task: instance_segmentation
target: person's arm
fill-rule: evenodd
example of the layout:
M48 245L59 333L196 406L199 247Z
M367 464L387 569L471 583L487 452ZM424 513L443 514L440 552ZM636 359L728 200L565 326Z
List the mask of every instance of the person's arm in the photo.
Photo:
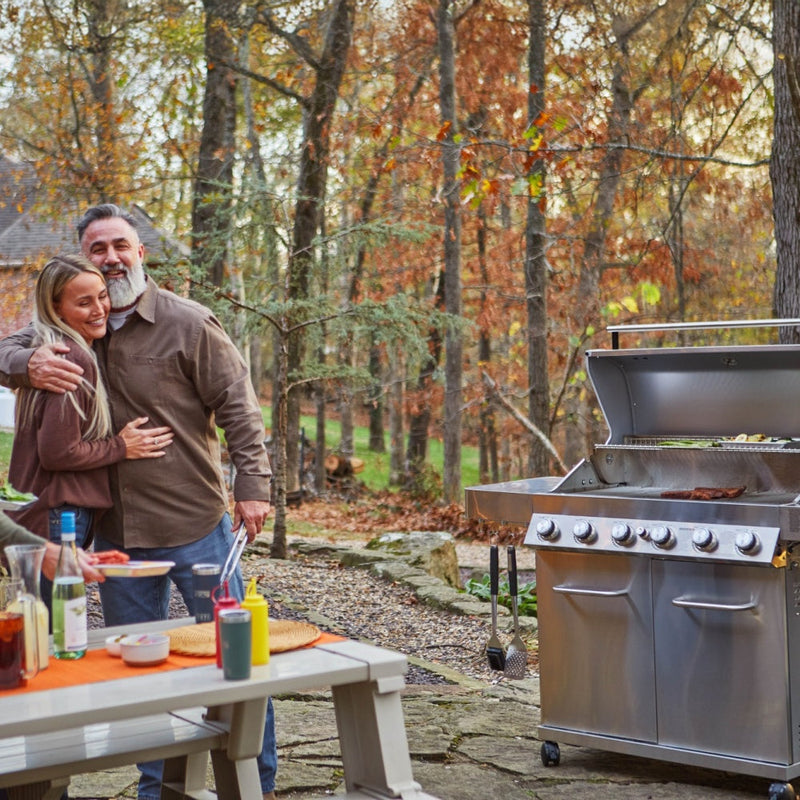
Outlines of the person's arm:
M265 433L262 415L244 360L216 318L211 317L205 322L195 355L195 380L203 400L214 411L216 424L223 429L230 457L235 469L234 494L234 527L244 520L248 533L248 540L252 541L261 530L270 511L270 483L271 471L264 441Z
M4 513L0 513L0 550L10 545L44 545L45 551L41 572L50 580L54 579L60 551L60 546L53 542L47 541L15 522ZM95 569L92 565L92 556L78 547L78 560L85 582L103 582L105 578L104 574Z
M0 384L13 389L31 386L59 393L77 389L83 371L80 366L64 359L61 354L68 352L68 346L59 344L42 346L38 348L31 348L34 333L33 325L28 326L0 340Z

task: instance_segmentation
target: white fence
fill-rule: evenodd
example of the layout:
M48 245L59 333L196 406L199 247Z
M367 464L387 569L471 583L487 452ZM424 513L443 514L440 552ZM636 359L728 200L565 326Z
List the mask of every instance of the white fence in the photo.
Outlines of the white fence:
M14 426L15 406L15 394L6 388L0 387L0 429L4 429L13 430Z

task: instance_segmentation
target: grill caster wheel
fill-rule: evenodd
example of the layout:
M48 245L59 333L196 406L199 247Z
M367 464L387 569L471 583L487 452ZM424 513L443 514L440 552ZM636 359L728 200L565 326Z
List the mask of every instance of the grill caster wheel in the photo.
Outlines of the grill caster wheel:
M556 742L546 741L541 744L541 759L542 763L545 767L554 766L558 766L560 762L560 750L559 746ZM769 800L796 800L796 798L780 798L776 795L773 799L772 795Z
M769 790L769 800L797 800L797 796L791 784L776 782L770 785Z

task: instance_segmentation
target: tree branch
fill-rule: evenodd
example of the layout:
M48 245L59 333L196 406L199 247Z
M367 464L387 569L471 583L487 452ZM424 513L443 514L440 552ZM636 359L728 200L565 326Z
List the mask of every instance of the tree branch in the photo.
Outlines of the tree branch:
M498 401L502 407L506 409L523 427L540 440L547 450L556 461L565 475L568 471L568 468L563 461L550 440L535 424L528 419L520 412L500 393L499 388L496 382L485 370L481 370L481 374L486 385L488 387L490 396Z

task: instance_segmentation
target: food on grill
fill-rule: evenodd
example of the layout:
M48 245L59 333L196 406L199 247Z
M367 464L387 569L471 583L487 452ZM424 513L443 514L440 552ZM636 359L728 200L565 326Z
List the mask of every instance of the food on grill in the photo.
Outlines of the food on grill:
M722 445L719 441L711 439L675 439L673 440L661 440L657 443L661 446L676 447L718 447Z
M731 499L740 496L746 490L746 486L739 486L737 487L696 487L691 490L668 490L661 492L661 497L668 499L714 500L723 499Z

